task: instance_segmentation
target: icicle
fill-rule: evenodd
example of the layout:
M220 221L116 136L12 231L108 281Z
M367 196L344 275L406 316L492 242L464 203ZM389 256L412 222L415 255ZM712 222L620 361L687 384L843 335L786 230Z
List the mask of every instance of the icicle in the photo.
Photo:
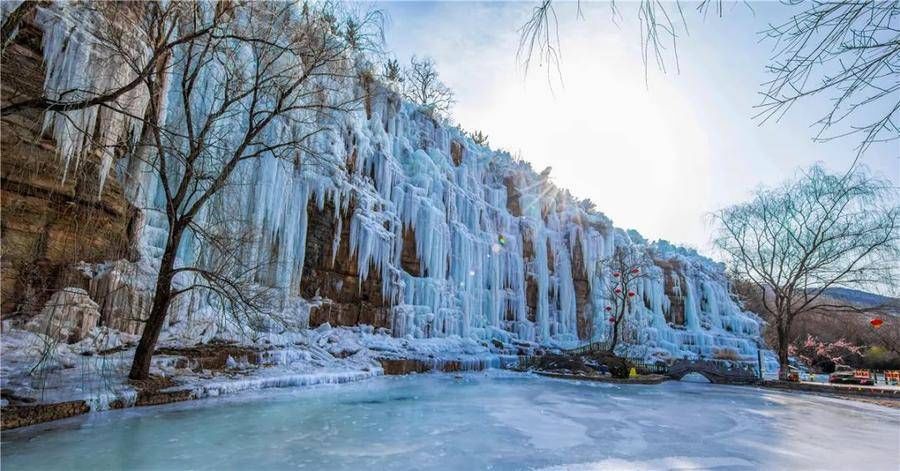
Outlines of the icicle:
M97 13L76 4L57 3L37 8L36 22L43 30L43 52L45 71L44 93L51 99L74 101L85 99L115 90L136 78L133 66L106 50L97 50L94 45L100 42L89 29L98 22ZM145 87L138 86L120 96L112 103L123 112L95 106L76 110L45 113L43 130L53 135L63 167L62 181L66 180L69 172L79 168L82 157L89 152L98 152L100 160L98 197L102 192L114 158L112 152L113 147L129 135L133 141L140 137L142 122L141 117L149 102L149 94ZM148 61L151 50L137 39L130 43L135 49L128 54ZM94 145L88 146L85 130L100 129Z

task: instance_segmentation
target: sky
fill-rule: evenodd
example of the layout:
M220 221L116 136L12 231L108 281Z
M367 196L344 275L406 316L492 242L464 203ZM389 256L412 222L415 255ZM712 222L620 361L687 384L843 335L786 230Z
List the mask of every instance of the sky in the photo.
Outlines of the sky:
M828 103L817 96L794 107L781 121L762 124L753 118L773 44L762 41L759 33L770 23L789 18L789 7L776 3L726 4L722 17L712 14L705 18L685 8L689 35L678 39L678 72L671 60L665 73L650 65L645 83L638 20L634 3L618 2L621 18L613 23L606 3L582 2L583 18L579 18L574 4L557 2L562 74L548 76L546 67L532 67L526 75L516 57L519 32L535 4L524 2L377 2L373 6L386 12L386 48L404 63L413 55L435 59L444 82L456 92L452 117L462 128L487 133L492 148L502 148L531 162L536 172L552 166L551 180L581 198L589 198L619 227L636 229L650 240L665 239L712 254L710 212L747 199L760 185L775 185L817 161L835 171L846 171L855 156L856 137L822 143L812 142L816 129L811 126L822 114ZM861 159L872 171L900 186L900 149L895 142L872 147Z

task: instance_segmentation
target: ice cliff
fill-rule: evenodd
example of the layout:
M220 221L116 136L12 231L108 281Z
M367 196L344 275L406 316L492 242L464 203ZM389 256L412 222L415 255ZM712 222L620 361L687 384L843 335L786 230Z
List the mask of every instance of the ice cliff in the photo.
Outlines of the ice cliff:
M258 285L277 289L278 322L253 323L250 335L275 337L285 331L323 324L340 325L367 324L388 328L395 337L425 338L454 336L510 344L518 340L552 346L568 346L607 339L610 333L603 294L611 281L610 270L597 262L611 255L616 246L637 245L655 260L648 277L637 287L634 306L627 317L623 349L636 356L712 357L726 350L755 360L761 321L755 314L742 310L730 294L722 265L664 242L650 243L613 225L609 219L509 154L476 144L458 128L429 115L365 74L366 60L359 60L360 78L348 93L366 96L358 110L320 120L324 129L308 141L313 152L294 161L266 157L242 163L235 177L238 182L210 202L200 224L221 224L214 211L227 212L229 221L252 235L236 255L247 260L268 259L253 276ZM158 177L138 158L101 151L97 168L100 188L114 179L138 212L131 241L134 255L128 258L78 266L104 325L135 334L141 326L133 321L147 311L167 225ZM105 61L81 41L83 17L69 4L56 4L40 8L33 20L42 33L43 84L48 94L72 88L98 88L122 79L123 65ZM45 114L42 126L54 139L65 178L82 160L86 145L72 129L99 129L96 141L104 149L140 134L138 122L97 107L75 112ZM249 334L208 293L198 290L173 305L165 335L187 339L238 338ZM202 238L187 238L179 253L181 265L212 263ZM175 124L184 119L171 104L181 98L177 84L170 84L162 107L164 121ZM144 116L150 98L137 91L124 99L132 116ZM278 127L266 139L279 140L279 133L311 131Z

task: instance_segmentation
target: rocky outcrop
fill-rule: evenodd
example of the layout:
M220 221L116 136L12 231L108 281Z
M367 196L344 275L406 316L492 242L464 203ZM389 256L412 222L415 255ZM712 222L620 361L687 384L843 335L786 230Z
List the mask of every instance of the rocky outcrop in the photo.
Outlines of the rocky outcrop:
M403 236L401 256L401 267L409 274L417 277L423 275L421 268L421 262L417 254L415 236L415 229L408 227L403 230Z
M506 189L507 194L506 199L508 212L516 217L522 217L521 199L522 195L515 179L508 175L504 180L504 186Z
M413 373L424 373L434 371L447 372L480 371L497 366L492 364L490 360L469 359L468 361L460 360L411 359L403 359L381 358L378 360L382 367L384 374L389 376L394 375L405 375Z
M465 151L465 147L461 142L457 141L451 141L450 153L451 159L454 165L458 167L462 164L464 156Z
M97 325L100 318L99 306L89 297L85 290L74 288L65 288L53 294L39 314L31 319L25 327L33 332L46 335L51 338L69 343L73 343L81 340Z
M84 269L93 268L88 272L82 272L88 284L88 295L98 303L101 316L100 324L126 333L138 335L142 332L143 326L142 319L147 319L152 301L152 293L147 286L143 286L133 281L143 279L153 280L153 273L142 273L140 269L145 268L122 259L92 267L83 267ZM176 298L175 303L182 302Z
M588 341L592 339L594 334L594 316L595 310L590 295L590 283L586 274L587 270L585 265L583 253L579 250L575 250L573 254L572 266L573 282L575 291L577 330L579 339ZM571 241L574 246L578 247L578 241Z
M677 326L685 326L685 296L682 290L684 285L684 281L681 274L682 269L676 261L670 260L655 259L654 263L663 270L664 294L669 300L670 306L668 310L665 314L666 321L671 324Z
M321 211L312 200L308 205L309 219L303 272L300 295L307 299L324 299L321 304L311 309L309 323L312 328L327 323L335 326L366 324L378 327L390 327L390 308L383 299L380 275L376 270L369 278L362 281L358 275L358 258L349 251L351 207L344 215L336 216L334 205L328 202ZM337 237L339 241L336 253L332 253Z

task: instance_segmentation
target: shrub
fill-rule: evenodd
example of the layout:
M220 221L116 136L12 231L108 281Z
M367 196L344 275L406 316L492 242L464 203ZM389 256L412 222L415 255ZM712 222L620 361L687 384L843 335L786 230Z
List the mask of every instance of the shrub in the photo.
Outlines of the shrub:
M581 358L576 356L561 355L555 354L548 354L538 358L537 368L542 370L567 372L576 373L590 373L592 369L585 365Z
M900 370L900 355L890 352L886 349L881 347L876 346L868 349L862 360L862 365L866 368L881 370Z
M480 131L477 130L473 132L467 133L474 143L483 146L488 146L488 136Z
M589 355L591 358L599 363L604 364L608 367L611 375L615 378L623 379L628 377L630 370L634 365L626 359L613 355L607 352L596 352Z

